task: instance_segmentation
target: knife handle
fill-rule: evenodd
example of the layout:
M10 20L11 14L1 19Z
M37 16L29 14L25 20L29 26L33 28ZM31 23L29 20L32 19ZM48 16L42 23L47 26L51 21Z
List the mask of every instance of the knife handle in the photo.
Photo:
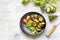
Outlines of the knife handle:
M46 37L50 36L55 29L56 29L56 25L54 25L49 31L46 35Z

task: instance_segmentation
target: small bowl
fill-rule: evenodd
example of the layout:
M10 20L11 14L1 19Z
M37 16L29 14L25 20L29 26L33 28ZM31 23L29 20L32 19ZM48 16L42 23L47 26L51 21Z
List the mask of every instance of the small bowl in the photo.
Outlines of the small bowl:
M24 14L21 19L20 22L20 27L23 33L29 36L35 36L39 35L45 30L46 24L46 20L45 19L40 13L36 12L29 12L25 14ZM44 20L45 24L41 31L37 34L31 35L33 34L28 33L30 32L26 27L26 25L21 21L26 18L27 15L33 15L31 14L36 14L42 16Z

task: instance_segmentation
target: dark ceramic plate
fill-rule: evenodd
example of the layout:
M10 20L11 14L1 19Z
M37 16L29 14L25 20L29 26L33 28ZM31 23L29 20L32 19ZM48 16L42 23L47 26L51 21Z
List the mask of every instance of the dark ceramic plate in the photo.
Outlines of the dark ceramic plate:
M20 27L23 33L25 33L27 35L31 36L35 36L41 34L44 30L46 26L46 20L45 19L40 13L36 12L29 12L25 14L24 14L21 19L20 22ZM31 35L33 34L28 33L30 32L26 27L26 25L21 21L26 18L27 15L33 15L31 14L36 14L42 16L44 19L45 24L41 31L37 34Z

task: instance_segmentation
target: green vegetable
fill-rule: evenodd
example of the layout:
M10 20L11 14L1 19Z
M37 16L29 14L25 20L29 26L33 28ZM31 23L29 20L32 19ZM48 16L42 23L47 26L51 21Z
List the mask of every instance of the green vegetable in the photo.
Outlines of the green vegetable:
M31 27L30 30L30 34L37 34L38 33L36 29L34 28L36 27Z
M54 6L50 6L51 12L52 13L54 13L56 11L56 7Z
M45 3L46 0L34 0L35 5L38 6L46 4L46 1Z
M31 20L30 19L26 25L26 27L30 29L31 26L32 28L32 22L34 21Z
M48 13L50 13L51 12L49 7L47 7L45 11Z
M36 22L32 22L32 26L36 27L35 26L38 24Z
M47 7L45 11L48 13L54 13L56 11L56 7L52 5L48 7Z
M52 15L48 16L50 21L51 21L58 17L57 15Z
M25 5L29 3L31 1L29 0L22 0L22 4Z

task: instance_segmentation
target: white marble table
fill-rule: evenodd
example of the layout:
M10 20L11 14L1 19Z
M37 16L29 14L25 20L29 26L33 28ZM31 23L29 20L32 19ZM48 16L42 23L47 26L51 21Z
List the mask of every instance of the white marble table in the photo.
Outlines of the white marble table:
M36 40L60 40L60 25L58 25L56 29L52 34L50 37L46 37L45 35L53 25L59 23L60 21L60 17L57 18L54 22L50 23L47 16L49 16L45 13L42 13L39 7L35 7L33 3L29 3L28 5L24 6L21 4L21 0L0 0L0 40L33 40L33 39L28 37L24 34L21 32L19 24L21 18L25 13L33 11L41 13L45 18L47 23L46 28L44 32L45 33L41 33L43 34L39 36L41 37L36 38ZM60 9L58 8L55 14L60 15Z

